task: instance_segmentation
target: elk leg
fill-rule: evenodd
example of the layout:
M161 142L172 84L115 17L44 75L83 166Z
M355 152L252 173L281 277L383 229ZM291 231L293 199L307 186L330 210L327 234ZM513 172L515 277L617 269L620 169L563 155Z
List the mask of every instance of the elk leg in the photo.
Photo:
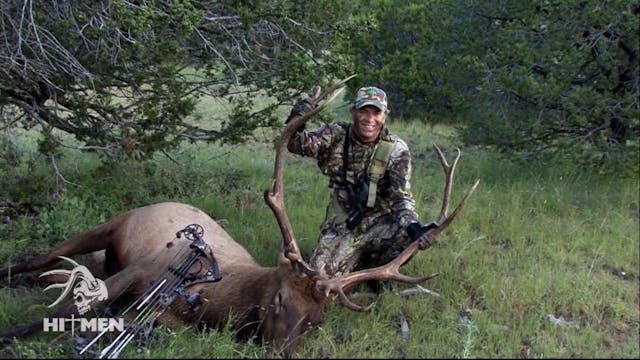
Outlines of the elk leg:
M63 242L51 251L37 256L24 262L0 270L0 279L6 277L9 273L14 274L29 272L52 265L59 261L59 256L63 256L70 257L74 255L83 254L104 249L111 243L113 233L125 218L120 216L104 224L98 226Z

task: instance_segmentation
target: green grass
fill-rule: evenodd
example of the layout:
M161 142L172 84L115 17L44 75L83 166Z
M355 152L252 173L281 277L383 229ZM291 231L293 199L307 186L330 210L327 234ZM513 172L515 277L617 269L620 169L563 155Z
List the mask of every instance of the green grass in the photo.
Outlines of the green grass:
M333 302L327 310L326 321L304 339L295 356L307 358L454 358L521 357L640 358L639 339L639 179L620 179L591 173L561 161L518 163L482 149L463 148L453 187L452 209L477 178L482 182L460 216L431 249L417 255L402 271L414 275L438 272L442 274L423 285L441 295L398 296L396 285L383 292L369 313L355 313ZM228 232L264 265L274 266L281 237L275 221L261 194L271 184L273 152L270 142L223 148L213 145L185 145L170 155L176 162L160 155L146 163L122 161L101 165L94 156L68 153L57 163L64 177L78 186L55 180L49 160L33 155L32 165L5 171L0 176L0 200L17 198L40 203L38 221L16 215L9 224L0 224L0 263L14 262L23 255L44 251L66 238L133 207L168 200L192 203L223 222ZM442 196L443 174L432 146L436 142L451 158L458 141L450 128L390 122L390 126L410 144L414 157L413 191L423 222L437 217ZM313 160L288 155L285 170L286 206L302 251L307 254L313 247L328 199L327 179L319 173ZM169 358L241 357L252 358L273 357L257 345L233 340L230 331L199 333L191 327L176 329L158 328L147 353L127 348L126 357ZM42 317L51 298L25 280L13 288L0 287L0 330ZM42 334L0 347L1 357L58 357L70 355L67 339L55 339L51 334ZM61 182L66 188L58 201L51 201L51 194ZM572 322L573 326L557 326L548 319L552 315ZM409 322L408 336L403 337L400 330L401 315Z

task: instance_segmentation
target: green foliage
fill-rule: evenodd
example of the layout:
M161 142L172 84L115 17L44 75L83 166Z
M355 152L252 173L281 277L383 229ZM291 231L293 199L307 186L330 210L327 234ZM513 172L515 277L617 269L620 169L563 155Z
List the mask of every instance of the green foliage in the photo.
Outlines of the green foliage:
M465 7L464 3L448 1L418 1L381 0L356 2L352 4L350 21L343 26L350 27L351 33L338 44L339 51L349 57L353 63L360 81L380 86L387 92L393 116L433 123L450 121L460 111L458 107L465 106L464 96L475 87L480 73L468 65L477 57L477 39L469 39L478 32L472 32L462 24L461 14L456 14ZM351 92L355 92L357 86L352 84Z
M69 146L110 155L124 154L137 159L150 158L155 151L172 149L185 140L241 142L252 136L256 128L277 125L276 109L284 103L291 103L300 93L319 83L324 84L347 73L343 61L329 51L335 31L331 24L342 15L340 1L325 0L303 5L298 1L257 2L215 1L146 1L139 4L119 1L56 4L43 3L29 9L20 1L11 0L1 4L6 43L1 52L5 71L0 76L0 125L4 129L41 127L40 152L52 155L59 146ZM229 106L232 111L207 115L207 122L201 123L195 113L197 104L202 96L212 97ZM260 93L269 95L267 103L256 103L255 96Z
M326 0L305 3L295 0L265 1L147 1L137 5L127 2L111 2L47 4L27 9L20 0L5 1L1 6L7 45L1 49L4 70L0 83L0 124L5 131L38 127L43 135L37 144L41 153L56 156L61 145L112 155L124 154L142 161L157 151L171 150L184 141L221 141L227 144L243 143L256 135L255 129L279 127L290 102L312 87L355 72L359 78L348 85L351 94L364 83L376 84L388 92L393 117L429 123L459 124L462 138L467 144L489 145L524 158L559 154L594 171L625 176L637 176L640 150L640 114L638 104L638 1L595 1L414 1L382 0L349 2ZM224 111L199 113L198 106L205 97L224 105Z
M638 174L638 137L640 129L638 101L638 44L636 40L638 24L638 4L611 0L605 5L595 2L570 1L551 3L508 3L508 7L481 6L481 13L490 14L493 20L488 26L495 28L496 49L489 49L483 58L484 75L478 94L474 97L478 106L486 111L475 111L467 116L465 140L470 143L492 144L503 150L523 152L527 154L563 152L584 165L594 167L607 162L617 173L620 168L628 168L624 175L633 176Z
M429 123L448 122L460 125L463 139L467 144L491 145L503 151L528 157L551 153L561 153L593 170L619 174L624 169L624 176L637 176L640 128L638 61L640 54L637 39L639 4L635 1L448 1L412 2L388 0L352 2L352 17L348 25L359 24L367 30L353 32L353 36L341 39L338 49L349 57L363 80L380 86L389 92L391 113Z

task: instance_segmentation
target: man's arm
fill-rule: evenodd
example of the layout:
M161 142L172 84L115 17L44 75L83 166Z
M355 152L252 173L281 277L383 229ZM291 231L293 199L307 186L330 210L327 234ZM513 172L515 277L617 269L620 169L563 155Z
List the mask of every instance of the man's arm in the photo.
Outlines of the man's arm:
M329 124L324 124L319 128L313 131L305 130L301 130L294 134L288 144L288 150L292 153L312 157L317 159L322 152L330 146L333 138L333 130Z
M418 214L416 213L415 202L411 189L411 179L412 167L410 150L404 141L398 139L391 155L388 169L389 179L389 183L388 198L394 218L398 222L401 227L405 228L410 224L418 221Z
M417 213L415 209L415 202L411 190L410 179L411 181L411 157L409 149L403 141L399 140L397 143L397 152L392 154L389 172L390 172L390 198L393 213L400 226L404 228L410 238L415 241L429 230L440 226L434 222L423 225L419 222ZM420 242L420 250L425 248L430 244Z

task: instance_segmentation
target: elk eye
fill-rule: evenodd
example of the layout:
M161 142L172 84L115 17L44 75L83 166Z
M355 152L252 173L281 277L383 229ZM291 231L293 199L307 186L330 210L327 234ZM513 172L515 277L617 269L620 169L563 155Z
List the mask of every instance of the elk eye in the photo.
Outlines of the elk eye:
M283 296L281 292L279 290L274 300L275 314L279 314L281 308L284 308Z
M277 303L279 307L284 307L284 301L282 293L278 292L278 299Z

